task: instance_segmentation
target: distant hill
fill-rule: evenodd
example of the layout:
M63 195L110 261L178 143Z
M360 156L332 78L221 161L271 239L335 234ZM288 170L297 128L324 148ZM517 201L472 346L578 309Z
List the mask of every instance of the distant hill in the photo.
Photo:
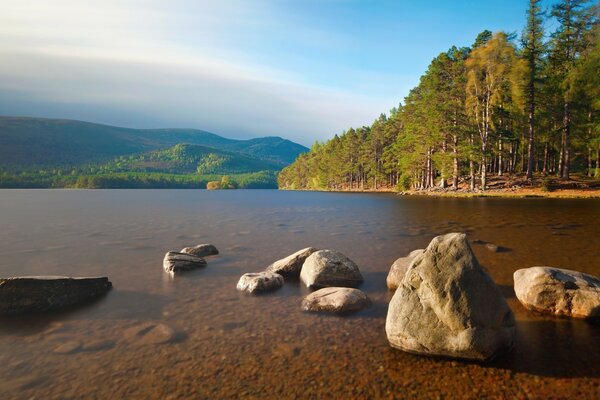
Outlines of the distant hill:
M292 163L300 153L308 151L306 147L279 137L268 137L245 140L228 139L206 131L190 129L132 129L72 120L19 117L0 117L0 168L19 169L27 167L43 168L76 166L105 163L118 157L168 149L178 144L196 145L219 150L226 153L213 153L230 159L224 163L229 169L233 165L246 165L243 169L259 160L263 162L264 169L278 169ZM207 152L201 148L182 147L178 151ZM245 156L236 161L232 161L236 153Z
M238 153L234 153L203 146L186 144L178 144L168 149L155 151L128 156L122 156L106 164L99 166L100 169L110 173L129 172L161 173L174 174L192 174L196 173L202 175L227 174L240 174L261 171L276 171L280 169L279 164L272 162L249 157Z

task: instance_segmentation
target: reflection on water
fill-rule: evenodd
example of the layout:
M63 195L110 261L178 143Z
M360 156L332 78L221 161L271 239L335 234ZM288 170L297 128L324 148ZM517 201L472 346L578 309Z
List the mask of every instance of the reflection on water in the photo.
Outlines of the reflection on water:
M387 194L349 194L263 191L127 190L81 191L1 190L0 199L0 275L108 275L115 287L106 297L88 306L53 315L0 319L0 390L1 398L126 398L204 397L215 398L258 397L428 397L451 394L462 397L480 397L480 389L490 397L563 396L596 397L600 389L600 327L586 322L544 317L524 311L514 296L511 273L518 268L540 265L552 265L600 275L600 247L598 243L600 204L598 200L406 198ZM383 328L390 294L384 283L390 264L413 249L425 247L434 235L461 230L482 244L472 244L476 255L501 288L517 318L518 337L514 352L487 365L417 357L389 348ZM288 282L281 290L261 296L249 296L234 290L240 274L261 270L275 260L307 246L340 250L358 263L365 278L362 288L374 302L367 310L346 318L302 313L300 299L309 292L297 282ZM222 254L208 259L208 268L173 278L161 271L164 252L204 242L214 243ZM180 339L161 345L132 341L124 332L159 323L174 329ZM501 247L496 253L486 247L485 242Z

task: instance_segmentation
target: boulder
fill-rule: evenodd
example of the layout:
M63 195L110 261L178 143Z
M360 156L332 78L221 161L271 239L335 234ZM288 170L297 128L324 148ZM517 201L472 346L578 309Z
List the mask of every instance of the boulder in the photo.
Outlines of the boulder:
M184 253L172 252L168 252L165 256L163 262L163 266L166 272L173 274L198 268L204 267L208 264L206 262L203 258L193 255Z
M357 265L342 253L330 250L321 250L315 252L308 257L304 263L300 275L300 279L308 288L339 287L355 287L364 281Z
M317 251L317 249L310 247L298 251L284 258L274 262L274 263L267 267L266 271L280 274L286 278L293 278L297 279L299 276L303 265L306 259L312 254Z
M386 279L387 287L395 290L399 286L407 271L410 266L415 258L420 255L426 250L423 249L419 249L413 251L406 256L397 259L392 265Z
M371 303L365 293L357 289L342 287L328 287L316 291L305 297L302 303L302 309L306 311L319 311L335 313L347 313L357 311L365 307Z
M417 257L390 301L386 322L386 331L388 340L391 346L408 352L427 355L479 360L487 360L512 346L515 334L515 325L514 316L496 284L479 264L468 243L464 233L451 233L433 239L423 254Z
M274 290L280 288L284 283L284 279L280 274L264 271L266 272L250 273L243 274L238 282L237 289L241 291L245 291L251 293L256 293Z
M94 299L105 294L113 286L107 277L81 277L73 278L69 277L41 276L33 276L31 277L17 277L0 279L0 314L15 314L52 311L58 310Z
M203 257L215 255L218 255L219 253L218 249L214 245L210 244L199 244L199 245L188 247L183 248L180 253L184 253L194 255L199 257Z
M527 309L557 315L600 320L600 278L587 274L575 271L550 267L539 267L520 269L514 272L514 288L516 296Z

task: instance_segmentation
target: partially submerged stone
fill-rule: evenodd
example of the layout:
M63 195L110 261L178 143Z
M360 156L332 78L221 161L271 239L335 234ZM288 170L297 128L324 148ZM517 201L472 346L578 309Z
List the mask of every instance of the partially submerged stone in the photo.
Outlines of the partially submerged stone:
M155 345L175 342L178 338L178 334L176 330L169 326L163 323L148 322L129 328L123 332L123 340L126 342L137 345Z
M316 291L305 297L301 305L303 310L310 311L318 311L336 313L340 314L358 311L371 303L366 294L358 289L342 287L328 287Z
M312 247L308 247L292 254L271 264L265 271L277 273L287 278L298 278L305 260L312 254L318 250Z
M180 253L184 253L194 255L199 257L203 257L215 255L218 255L219 253L218 249L214 245L210 244L199 244L199 245L188 247L183 248Z
M555 315L600 320L600 278L595 276L575 271L550 267L539 267L520 269L514 272L514 287L517 298L527 309Z
M301 280L308 288L337 287L355 287L363 282L363 278L356 263L355 263L343 254L339 252L331 250L321 250L315 252L308 257L304 263L300 275Z
M400 284L410 266L417 256L421 255L425 250L423 249L417 249L408 254L407 256L399 258L393 263L387 276L386 281L387 287L390 289L396 289Z
M423 254L415 260L390 302L386 322L386 331L389 343L394 347L408 352L427 355L479 360L487 360L512 346L515 333L515 325L514 316L496 284L479 264L467 242L465 234L451 233L433 239Z
M185 271L193 270L193 269L205 267L207 265L206 261L202 258L194 255L184 253L172 252L168 252L165 256L163 262L163 266L166 272L173 274Z
M243 275L238 282L237 289L241 291L245 291L251 293L256 293L275 290L281 287L284 283L284 278L279 274L271 272L259 272L257 273L247 273Z
M54 311L86 302L104 295L112 286L107 277L79 277L75 278L50 276L33 276L31 277L17 277L0 279L0 314L15 314Z

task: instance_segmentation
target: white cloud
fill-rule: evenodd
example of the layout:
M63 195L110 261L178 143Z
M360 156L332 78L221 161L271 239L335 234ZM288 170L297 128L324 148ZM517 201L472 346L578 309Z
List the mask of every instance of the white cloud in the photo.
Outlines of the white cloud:
M248 25L259 27L274 20L267 2L241 2L183 1L169 2L57 0L50 2L19 0L3 4L0 16L0 98L3 112L55 117L86 118L100 122L142 127L171 126L200 128L235 137L266 135L280 135L308 144L315 139L324 139L348 127L370 123L379 113L396 103L397 99L378 97L369 98L353 92L306 84L304 78L251 60L234 46L227 46L233 39L226 34L227 28ZM320 33L312 30L310 34L315 39Z

